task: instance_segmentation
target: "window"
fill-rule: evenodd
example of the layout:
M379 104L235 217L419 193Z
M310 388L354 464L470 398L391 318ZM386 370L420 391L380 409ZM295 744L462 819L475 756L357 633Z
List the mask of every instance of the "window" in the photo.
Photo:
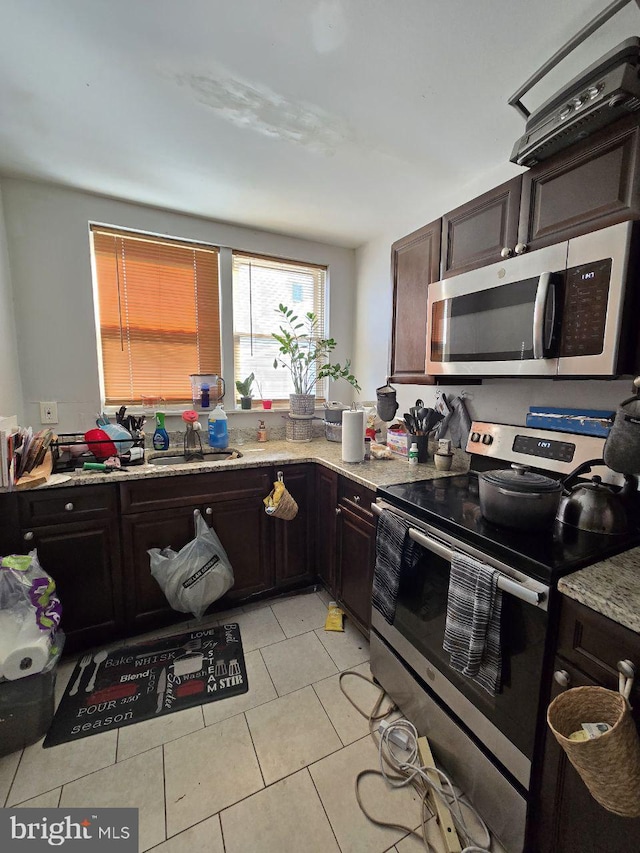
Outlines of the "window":
M218 248L92 226L93 257L99 308L99 334L102 358L105 405L117 405L139 403L143 395L163 398L169 403L183 403L191 400L190 374L221 373L220 314Z
M270 335L277 330L280 322L276 311L280 303L292 308L301 318L307 311L317 314L319 337L326 337L325 307L326 267L257 256L233 251L233 294L235 379L242 380L254 372L263 398L284 401L293 390L290 374L285 368L273 369L273 362L278 353L278 344ZM321 399L326 395L326 380L321 380L316 387L316 396ZM254 396L259 392L256 386Z

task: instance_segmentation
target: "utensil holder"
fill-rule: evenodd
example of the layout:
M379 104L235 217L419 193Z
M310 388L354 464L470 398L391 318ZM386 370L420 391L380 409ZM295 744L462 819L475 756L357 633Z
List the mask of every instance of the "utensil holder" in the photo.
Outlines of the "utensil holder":
M607 810L623 817L640 817L640 743L627 698L620 693L601 687L589 686L569 689L555 698L548 708L547 721L552 733L596 801ZM585 741L570 741L568 735L580 729L583 722L605 722L613 726L611 730L594 739Z
M407 455L413 443L417 443L418 453L418 463L426 463L428 460L428 447L429 435L419 435L407 434L406 441L407 439Z

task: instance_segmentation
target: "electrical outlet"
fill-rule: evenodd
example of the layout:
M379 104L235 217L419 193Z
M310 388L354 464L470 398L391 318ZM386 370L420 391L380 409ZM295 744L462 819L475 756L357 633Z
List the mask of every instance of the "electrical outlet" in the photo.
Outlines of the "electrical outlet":
M40 402L40 420L42 424L58 424L58 417L57 402Z

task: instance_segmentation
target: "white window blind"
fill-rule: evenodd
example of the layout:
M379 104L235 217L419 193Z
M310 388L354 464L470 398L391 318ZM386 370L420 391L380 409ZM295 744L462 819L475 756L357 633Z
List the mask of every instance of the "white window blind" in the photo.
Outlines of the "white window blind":
M280 367L276 370L273 366L274 358L279 355L278 344L272 337L272 332L278 332L281 323L277 310L279 304L284 304L302 318L308 312L313 312L318 318L318 338L327 337L325 311L326 267L258 256L233 251L233 295L235 380L243 380L253 372L260 387L263 398L278 401L288 401L288 395L294 391L289 371ZM326 397L326 380L320 380L316 387L316 395L320 400ZM254 382L253 397L259 397L259 390Z

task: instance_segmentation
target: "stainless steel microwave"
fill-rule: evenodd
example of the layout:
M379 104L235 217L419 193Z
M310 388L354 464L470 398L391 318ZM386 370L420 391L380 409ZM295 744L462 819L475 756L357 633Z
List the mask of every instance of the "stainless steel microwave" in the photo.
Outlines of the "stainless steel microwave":
M627 363L631 325L637 318L633 301L635 262L631 254L635 229L633 223L625 222L495 264L455 276L430 285L428 296L426 373L436 376L484 376L611 377L633 371L633 362Z

